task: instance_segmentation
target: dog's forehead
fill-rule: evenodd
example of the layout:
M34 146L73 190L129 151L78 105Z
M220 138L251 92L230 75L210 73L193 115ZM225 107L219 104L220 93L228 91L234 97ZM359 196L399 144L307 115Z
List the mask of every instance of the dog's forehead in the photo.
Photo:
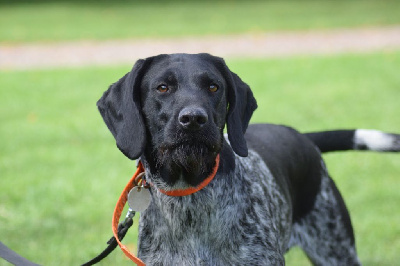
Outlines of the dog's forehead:
M209 55L203 54L173 54L169 55L164 55L156 57L153 62L148 71L151 77L166 75L165 74L171 75L172 74L183 77L193 76L194 75L207 73L215 75L221 75L221 74L216 65L217 58Z

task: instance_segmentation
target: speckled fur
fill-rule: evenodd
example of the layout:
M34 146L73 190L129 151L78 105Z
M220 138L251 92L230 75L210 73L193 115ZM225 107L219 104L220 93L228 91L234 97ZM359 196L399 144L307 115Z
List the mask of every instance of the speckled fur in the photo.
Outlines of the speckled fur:
M139 256L149 265L231 265L237 264L248 265L258 265L266 263L270 265L284 265L283 255L287 247L290 234L291 214L286 201L265 164L257 154L250 151L249 156L245 158L236 157L236 167L229 176L216 176L212 182L204 189L192 195L183 197L169 197L153 189L153 200L149 208L142 214L139 229Z
M227 176L217 176L206 188L192 195L183 197L169 197L154 189L152 191L153 200L150 206L141 216L139 230L139 249L138 256L150 265L284 265L284 254L291 246L300 245L315 265L359 265L354 245L343 228L343 222L333 190L333 183L326 173L322 179L321 190L316 199L314 209L300 221L292 224L290 205L285 198L270 171L257 153L250 150L247 158L236 156L236 168Z
M307 255L314 265L360 265L357 255L354 243L354 239L349 238L349 234L343 226L343 213L341 210L339 200L335 194L336 187L331 179L328 175L323 175L321 183L321 188L316 198L314 209L299 221L293 225L291 237L289 246L298 245L305 251Z

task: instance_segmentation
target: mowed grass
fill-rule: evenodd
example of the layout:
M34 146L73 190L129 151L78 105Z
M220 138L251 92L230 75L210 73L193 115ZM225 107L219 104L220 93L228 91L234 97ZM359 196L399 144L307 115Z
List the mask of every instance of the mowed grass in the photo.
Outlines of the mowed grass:
M373 27L400 24L400 2L396 0L358 0L318 1L314 0L254 1L225 0L211 1L168 1L164 0L154 1L93 1L89 0L83 1L48 1L44 0L32 1L18 1L0 0L0 42L12 43L19 42L76 40L94 40L154 37L173 37L190 35L252 33L283 30L302 30L359 27Z
M104 247L111 234L111 218L116 199L135 170L135 164L120 153L97 110L95 103L108 86L130 70L130 66L26 71L0 71L0 240L33 261L46 265L77 265L97 255ZM374 128L392 132L400 132L400 76L398 72L400 65L400 52L376 53L377 54L307 57L265 60L227 60L229 66L251 86L259 103L259 108L254 115L252 122L267 122L290 125L303 132L317 130L341 128ZM396 265L400 259L400 192L400 155L359 152L346 152L326 155L327 165L346 201L353 220L360 258L364 265ZM297 248L287 254L287 265L309 265L307 259ZM132 265L123 257L121 250L117 250L100 265ZM124 242L132 249L136 248L137 223L135 223ZM8 264L0 260L0 265Z

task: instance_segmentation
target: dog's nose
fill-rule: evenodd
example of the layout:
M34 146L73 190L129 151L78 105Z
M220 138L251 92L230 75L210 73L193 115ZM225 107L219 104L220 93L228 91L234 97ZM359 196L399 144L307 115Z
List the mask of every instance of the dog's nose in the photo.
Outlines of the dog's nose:
M207 122L208 120L208 116L204 109L196 107L186 107L180 111L178 119L181 126L185 128L185 129L194 130L198 130L204 126Z

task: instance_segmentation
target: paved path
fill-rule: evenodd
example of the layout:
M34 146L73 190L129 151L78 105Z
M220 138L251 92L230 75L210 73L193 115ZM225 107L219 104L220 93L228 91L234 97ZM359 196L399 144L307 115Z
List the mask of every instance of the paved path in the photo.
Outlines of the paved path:
M54 43L24 44L12 45L0 45L0 70L43 68L48 68L64 66L105 65L126 63L131 64L138 59L162 53L172 53L176 52L191 53L206 52L223 57L279 57L297 55L324 54L334 54L348 52L365 52L400 49L400 25L391 27L317 31L301 32L278 32L274 33L195 37L191 38L124 40L100 41L85 41Z

